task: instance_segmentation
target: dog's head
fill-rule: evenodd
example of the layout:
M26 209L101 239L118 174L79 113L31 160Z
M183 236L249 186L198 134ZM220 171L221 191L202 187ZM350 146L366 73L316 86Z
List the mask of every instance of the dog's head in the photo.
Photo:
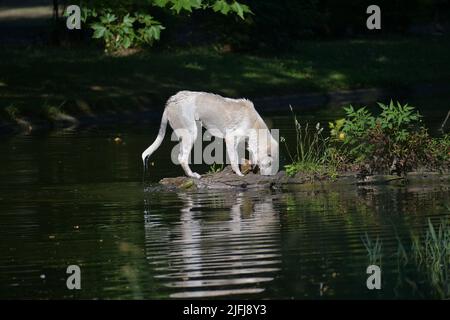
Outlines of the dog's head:
M272 137L270 137L270 144L265 149L264 147L264 152L260 154L258 164L260 171L260 175L274 175L278 172L279 166L279 149L278 142Z

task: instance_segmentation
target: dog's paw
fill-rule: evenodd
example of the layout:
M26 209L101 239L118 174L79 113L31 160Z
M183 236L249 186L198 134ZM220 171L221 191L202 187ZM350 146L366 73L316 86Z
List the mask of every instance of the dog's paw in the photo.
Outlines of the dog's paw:
M236 174L241 177L245 176L244 175L243 173L239 172L236 173Z
M201 175L197 173L194 172L194 174L193 172L191 177L193 178L200 179L201 177Z

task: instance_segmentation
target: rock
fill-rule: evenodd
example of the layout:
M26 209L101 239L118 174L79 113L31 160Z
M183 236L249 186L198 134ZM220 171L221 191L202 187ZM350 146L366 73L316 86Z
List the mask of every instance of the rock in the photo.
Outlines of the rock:
M446 183L450 182L450 174L446 173L444 174L436 172L410 172L403 176L391 175L362 175L357 172L342 172L335 178L323 175L315 175L299 173L292 177L287 176L285 171L281 171L272 176L264 176L256 174L251 171L242 177L238 176L232 171L231 166L227 166L220 172L204 174L201 179L197 179L183 176L181 177L165 178L160 181L160 184L167 188L174 189L192 190L199 189L241 189L266 188L279 189L291 185L321 185L325 184L338 185L378 185L389 184L422 183L432 181L439 183Z
M185 189L223 189L238 188L242 189L259 188L280 188L285 185L294 184L302 184L316 180L321 181L318 177L313 177L302 175L298 175L295 177L290 177L286 175L285 171L281 171L272 176L265 176L253 173L252 171L249 172L243 177L238 176L232 171L231 166L227 166L222 171L214 173L210 173L203 175L201 179L197 179L186 177L165 178L160 181L160 184L170 188Z
M371 176L365 176L359 179L357 183L359 185L365 185L369 184L371 185L382 184L386 184L394 182L405 182L405 179L406 180L404 176L390 175L375 175Z

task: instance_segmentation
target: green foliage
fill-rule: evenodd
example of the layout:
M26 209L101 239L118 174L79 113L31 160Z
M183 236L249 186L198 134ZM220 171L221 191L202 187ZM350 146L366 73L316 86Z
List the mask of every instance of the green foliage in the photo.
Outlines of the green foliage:
M350 36L366 34L375 32L366 28L366 9L372 2L368 0L351 0L341 1L319 0L246 0L254 13L248 24L241 24L237 27L231 26L223 19L213 19L205 26L205 30L213 29L215 34L220 33L222 37L233 43L237 47L249 49L257 47L258 49L279 51L284 50L291 51L294 47L304 48L304 39L322 37ZM436 21L436 12L438 12L441 20L448 12L449 6L443 4L443 0L378 0L377 4L382 8L383 20L383 33L405 31L411 26L424 25L430 25ZM364 58L368 58L368 54L363 54Z
M378 103L378 104L382 111L378 117L374 117L365 107L360 108L356 110L351 105L348 107L344 107L347 118L343 125L342 131L346 134L345 143L350 144L358 143L361 139L366 137L374 128L379 127L388 135L392 137L397 142L405 141L408 136L408 132L412 125L417 123L420 119L420 114L412 107L407 104L403 106L398 102L395 104L391 101L389 105Z
M286 172L290 177L300 172L301 173L315 174L335 176L335 172L334 168L331 164L330 158L329 137L325 137L323 133L324 128L318 122L314 128L310 127L308 122L303 127L298 120L291 106L290 107L295 124L296 136L296 144L295 153L292 154L284 138L280 139L284 144L288 155L293 163L285 165Z
M426 141L425 149L424 152L426 156L427 162L430 167L447 167L447 170L450 165L450 134L448 133L438 138L431 138Z
M156 19L150 12L160 10L167 12L171 15L179 15L184 12L189 14L196 10L200 10L211 9L216 12L226 15L232 12L244 20L246 14L250 14L251 10L247 5L234 1L229 2L224 0L160 0L138 1L129 0L127 1L111 1L98 0L94 1L81 1L83 22L87 22L93 30L93 39L103 39L106 51L112 51L145 45L151 45L160 39L161 31L165 29L161 22Z
M92 23L90 27L94 30L93 37L95 39L103 39L106 51L114 51L122 48L126 49L132 46L147 44L152 44L154 40L159 40L161 31L165 29L162 25L151 16L143 13L137 12L132 17L128 13L120 19L108 9L105 9L102 15L99 16L99 21ZM140 27L135 27L136 23Z
M397 258L398 266L403 268L409 264L413 266L421 274L426 278L431 285L433 290L437 292L442 298L446 298L450 297L450 272L449 268L450 264L450 227L448 223L448 219L442 219L436 227L428 218L427 228L423 234L418 234L412 233L406 243L411 245L406 247L398 234L396 235L397 241L397 251L394 253ZM377 238L374 242L367 234L361 239L367 251L370 264L380 264L383 254L382 242Z
M449 162L448 152L450 151L448 145L448 137L438 138L431 138L426 130L421 124L421 115L411 106L391 102L387 105L379 103L381 111L378 116L374 116L365 107L356 109L352 106L345 107L346 118L329 124L333 141L337 145L342 144L340 151L341 156L345 156L349 162L364 165L372 172L380 172L393 171L400 173L422 166L435 168L440 167L445 168Z
M343 131L344 126L345 122L345 119L338 119L333 122L329 122L330 134L331 138L335 141L343 141L345 138L345 134Z
M366 107L356 109L352 106L345 107L346 117L329 123L330 137L323 136L322 129L318 123L315 131L310 129L308 124L302 127L294 114L296 133L296 153L292 155L284 139L280 140L285 143L287 152L292 162L285 166L288 175L294 175L298 172L320 174L335 177L338 171L357 170L364 174L383 173L393 173L402 174L415 169L424 168L434 170L448 171L450 164L450 134L435 138L431 137L426 129L421 124L421 115L412 107L407 104L403 105L391 102L387 105L379 103L380 112L378 116L374 116Z
M364 245L367 251L368 261L369 259L369 264L374 265L379 265L380 267L382 260L382 241L377 237L376 241L371 240L371 239L367 233L365 233L365 236L361 238Z
M346 142L351 143L356 141L367 133L368 129L373 127L375 123L375 119L365 107L360 108L355 110L351 104L349 107L344 107L347 117L347 121L344 121L343 132L347 134Z
M207 172L207 173L212 174L217 173L223 170L224 168L224 164L219 164L221 165L214 163L209 167L209 168Z
M382 129L388 134L393 137L396 142L404 142L408 137L408 129L410 129L410 125L416 123L420 120L421 116L415 109L407 104L402 106L398 101L396 105L391 101L389 105L385 105L381 103L378 104L382 110L381 115L376 119Z
M350 156L357 158L364 155L371 150L367 150L370 146L360 143L361 140L366 138L370 129L374 128L375 124L375 118L365 107L355 110L351 104L349 107L344 107L347 116L342 127L342 131L345 137L343 140L344 144L351 146L349 150Z
M448 224L448 220L442 219L438 227L434 226L430 219L428 219L428 225L424 235L411 235L411 251L412 261L414 261L420 271L425 272L433 287L437 289L442 297L450 297L450 268L450 228Z

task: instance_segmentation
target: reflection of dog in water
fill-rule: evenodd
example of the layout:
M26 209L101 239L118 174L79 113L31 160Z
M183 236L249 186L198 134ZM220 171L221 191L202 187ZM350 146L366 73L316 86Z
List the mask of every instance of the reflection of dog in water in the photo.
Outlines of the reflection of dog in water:
M155 217L149 212L146 227L146 243L155 245L147 248L147 258L151 265L155 264L156 278L161 279L164 285L178 290L171 297L204 297L221 295L258 293L264 290L261 283L273 280L273 273L279 270L279 215L274 209L270 194L261 201L256 194L253 198L246 193L219 194L215 193L179 193L179 197L183 202L178 222L169 224L155 223L154 221L161 221L159 217ZM216 213L213 217L208 213L212 207Z
M239 176L243 176L239 166L238 144L248 139L248 149L252 158L252 163L258 166L262 175L274 175L278 169L278 156L279 148L278 143L272 136L267 126L254 107L251 101L244 99L232 99L209 93L201 92L181 91L168 99L163 115L158 135L155 141L141 154L145 165L148 158L162 143L166 130L167 122L169 122L175 133L181 140L180 152L177 158L188 177L200 178L199 174L191 171L188 163L191 150L197 137L197 128L196 121L198 121L214 136L225 139L226 147L233 171Z

